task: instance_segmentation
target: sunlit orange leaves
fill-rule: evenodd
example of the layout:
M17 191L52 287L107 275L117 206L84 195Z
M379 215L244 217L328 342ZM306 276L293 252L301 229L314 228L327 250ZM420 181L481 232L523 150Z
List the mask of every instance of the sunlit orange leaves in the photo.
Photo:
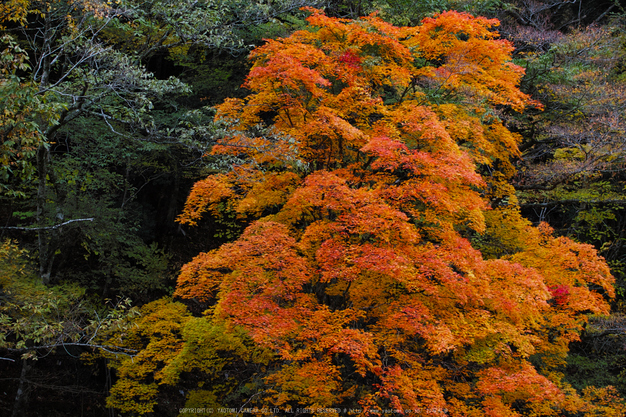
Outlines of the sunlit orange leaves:
M539 415L556 415L554 411L559 408L565 397L562 391L552 382L545 377L538 374L534 367L525 361L519 365L505 365L484 370L480 374L480 380L477 385L479 390L486 397L483 401L486 416L504 416ZM522 408L513 406L517 402L526 405ZM522 409L525 413L518 413L514 411L515 408Z
M208 177L204 180L195 183L186 202L183 214L179 216L178 221L184 224L196 225L198 221L204 213L210 210L214 210L218 202L232 195L232 191L227 177L223 175L219 176L212 176Z
M251 54L254 66L245 83L251 95L219 105L217 117L234 123L232 134L213 150L214 155L235 155L247 162L195 184L180 221L192 225L222 201L253 222L237 240L192 260L181 272L175 295L212 304L206 318L225 324L225 331L243 331L258 345L277 354L263 377L267 395L257 401L287 407L361 406L363 410L388 409L447 409L452 415L511 416L520 408L541 415L559 415L561 404L575 404L577 396L561 386L552 365L534 368L530 359L536 355L562 355L581 329L585 311L605 312L613 290L607 266L590 247L553 236L547 226L533 227L514 211L489 210L488 198L509 196L506 181L514 172L509 158L518 155L517 136L507 130L494 107L507 106L520 112L531 101L516 87L523 71L510 62L511 46L491 30L498 22L449 11L412 28L396 28L373 16L354 21L331 18L311 9L310 27L283 39L269 41ZM476 165L504 167L487 179L479 174ZM272 131L272 135L259 135L259 124Z
M425 76L425 81L452 94L457 94L468 100L468 105L472 106L485 99L495 105L509 105L520 112L530 102L528 97L516 87L524 73L522 68L510 62L510 55L513 50L512 44L505 40L497 40L498 34L490 29L498 25L497 19L475 18L468 14L450 11L433 18L425 19L418 32L409 42L429 64L420 69L419 74ZM533 102L534 106L540 104Z

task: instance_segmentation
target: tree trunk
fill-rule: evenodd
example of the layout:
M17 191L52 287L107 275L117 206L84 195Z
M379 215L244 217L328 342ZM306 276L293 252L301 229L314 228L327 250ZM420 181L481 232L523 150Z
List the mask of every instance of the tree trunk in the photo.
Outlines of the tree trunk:
M24 406L27 400L27 394L28 396L27 387L27 381L26 376L31 367L30 362L26 359L22 359L22 368L19 382L11 417L21 417L25 415L24 410Z
M163 229L170 232L176 229L177 227L175 220L181 208L178 205L178 196L180 192L180 188L181 176L180 168L177 163L174 173L174 187L170 195L168 203L168 207L166 215L166 227Z
M37 223L40 227L44 225L46 215L45 208L47 193L47 184L46 184L50 159L50 154L48 149L43 145L39 147L37 154L37 171L38 177L37 206L36 219ZM54 255L50 252L50 242L49 231L42 229L37 231L39 258L39 275L43 284L47 285L50 281L53 259Z
M46 211L45 207L47 196L47 184L48 172L51 160L50 149L42 144L37 151L37 169L38 179L37 202L36 220L39 227L45 226ZM42 282L45 286L49 283L52 269L53 254L50 253L50 237L48 231L44 229L37 232L39 259L39 275ZM40 92L45 90L49 85L51 58L48 52L51 48L51 44L53 40L49 11L44 11L45 15L44 42L43 52L39 66L40 73L39 86ZM46 135L46 143L48 138Z

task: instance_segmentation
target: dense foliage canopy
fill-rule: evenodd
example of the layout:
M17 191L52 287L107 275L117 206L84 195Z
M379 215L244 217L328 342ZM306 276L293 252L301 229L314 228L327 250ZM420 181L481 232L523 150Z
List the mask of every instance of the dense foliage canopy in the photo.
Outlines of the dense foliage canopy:
M397 28L373 16L354 21L331 18L312 8L309 29L267 43L250 54L254 64L244 86L252 92L245 99L230 99L218 107L217 119L232 124L234 130L214 147L212 153L234 157L231 171L195 183L179 221L194 225L207 210L216 214L221 203L253 221L236 241L199 256L183 267L174 295L212 304L203 318L190 320L193 331L168 346L172 361L161 372L152 360L134 363L133 369L151 368L162 384L194 368L213 375L211 360L197 345L197 337L214 335L216 325L239 346L250 343L266 352L248 365L261 361L267 370L256 374L254 406L287 409L359 408L364 415L385 410L445 410L454 415L557 415L584 410L583 400L562 385L558 371L571 341L576 340L586 320L583 312L608 313L606 297L613 297L612 277L607 266L591 247L553 236L547 224L534 228L522 220L512 203L489 208L488 199L501 199L510 158L517 154L517 137L504 127L495 109L505 105L518 112L533 102L516 87L524 71L509 62L512 47L489 30L498 22L450 11L411 28ZM489 236L483 212L501 212L501 222L516 225L519 246L505 256L487 260L470 244L471 235ZM213 384L205 389L201 406L217 408L235 405L219 401L232 387ZM135 371L117 384L138 383L143 372ZM119 407L130 407L127 395L112 403ZM251 358L246 348L238 347L233 356ZM489 167L491 175L478 175L478 167Z

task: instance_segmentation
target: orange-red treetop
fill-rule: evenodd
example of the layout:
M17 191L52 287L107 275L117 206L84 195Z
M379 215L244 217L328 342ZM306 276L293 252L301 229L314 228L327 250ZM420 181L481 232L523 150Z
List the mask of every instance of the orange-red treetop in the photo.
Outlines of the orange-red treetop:
M358 401L362 408L447 409L454 415L514 416L514 408L546 416L582 407L575 394L563 389L550 361L541 358L562 358L584 324L583 312L608 313L608 307L601 294L612 296L612 279L607 266L591 247L553 236L548 227L533 228L511 207L502 222L517 246L506 258L486 260L466 237L476 233L502 240L497 227L485 229L486 197L495 197L496 180L477 174L477 166L505 165L517 152L517 137L506 129L497 115L505 107L519 111L532 102L516 87L524 71L510 62L511 45L491 30L497 21L446 11L414 28L397 28L373 16L354 21L331 18L311 8L310 27L283 39L271 40L251 53L254 65L244 85L251 93L246 99L230 99L218 107L217 118L233 124L232 134L212 150L215 155L232 154L247 161L227 173L211 176L194 186L179 222L194 225L205 212L217 213L218 204L226 203L241 216L255 220L236 241L199 256L182 268L175 295L215 303L208 316L230 328L244 328L256 343L275 352L275 365L265 378L268 388L265 402L284 407L324 407Z

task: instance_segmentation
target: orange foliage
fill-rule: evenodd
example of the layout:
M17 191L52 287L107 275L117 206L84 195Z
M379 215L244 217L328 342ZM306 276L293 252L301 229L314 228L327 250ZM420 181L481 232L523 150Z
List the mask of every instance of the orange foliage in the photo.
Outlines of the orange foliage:
M524 72L510 62L511 45L491 30L498 22L451 11L425 20L419 28L396 28L372 16L355 21L330 18L311 8L310 30L299 31L287 38L269 41L250 55L254 65L244 85L252 92L246 99L232 99L219 106L217 118L235 122L234 134L213 150L248 158L249 164L199 182L192 191L180 222L192 224L222 201L229 201L241 215L256 219L236 241L207 254L201 254L183 268L175 295L216 304L207 314L212 320L246 332L256 344L277 354L263 380L268 389L258 403L287 407L361 406L364 415L374 409L445 410L452 415L514 416L519 410L534 415L560 415L562 409L587 411L577 395L561 385L550 357L563 356L582 328L587 310L601 314L609 309L605 298L614 296L608 267L591 247L554 236L546 224L534 229L517 214L488 210L485 196L506 197L506 177L513 172L508 159L518 154L517 137L506 129L493 107L506 105L520 112L531 101L516 86ZM500 183L477 173L476 164L490 165L500 160L506 167ZM259 123L270 123L273 137L259 137L252 132ZM472 247L466 236L481 233L487 246ZM500 230L492 219L507 220Z
M445 90L461 94L473 102L486 100L493 105L509 105L520 112L529 102L528 97L516 87L523 74L523 69L510 62L510 54L513 50L513 46L509 41L497 39L498 34L490 29L500 23L495 19L475 18L468 14L449 11L432 18L425 19L408 44L419 50L419 56L427 60L428 64L422 67L418 73Z

